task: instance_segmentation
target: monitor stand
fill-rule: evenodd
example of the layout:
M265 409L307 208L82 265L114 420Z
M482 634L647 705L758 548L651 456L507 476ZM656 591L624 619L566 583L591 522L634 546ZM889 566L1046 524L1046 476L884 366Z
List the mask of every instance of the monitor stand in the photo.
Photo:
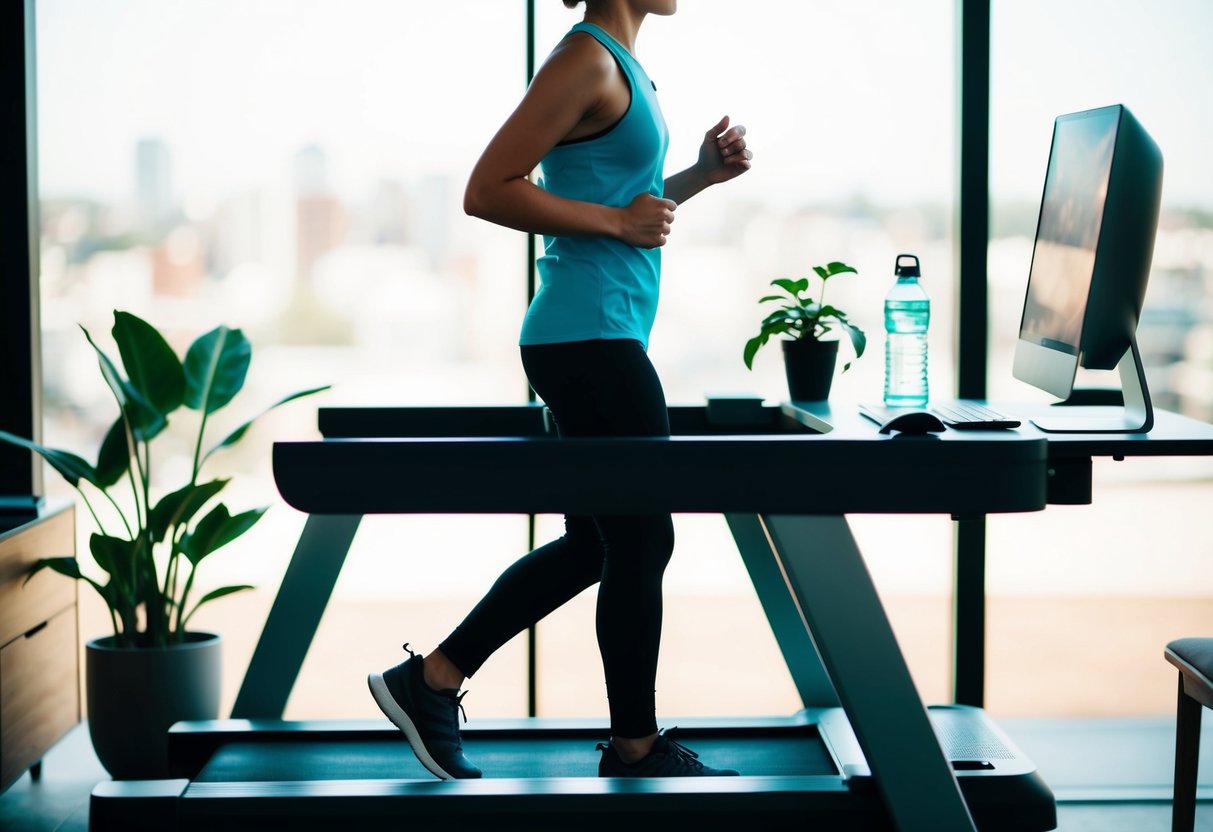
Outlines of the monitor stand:
M1154 420L1153 410L1143 366L1135 334L1131 334L1129 348L1116 366L1120 377L1123 397L1123 407L1085 407L1063 408L1071 412L1064 415L1051 415L1032 419L1032 424L1042 431L1053 433L1145 433L1152 429Z

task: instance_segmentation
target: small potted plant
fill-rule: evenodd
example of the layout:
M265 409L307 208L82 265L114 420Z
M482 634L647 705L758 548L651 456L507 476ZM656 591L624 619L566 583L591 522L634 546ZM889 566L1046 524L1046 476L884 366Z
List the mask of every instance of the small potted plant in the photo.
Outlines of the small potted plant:
M33 565L30 575L45 568L90 584L107 603L114 634L87 642L86 696L91 737L101 762L116 780L167 777L167 729L177 720L218 718L220 637L189 629L191 618L203 604L250 587L242 585L217 588L194 600L195 573L202 561L249 530L266 510L262 508L232 513L225 503L214 501L230 480L202 477L203 467L211 455L240 441L257 416L208 447L204 443L208 417L228 404L242 388L251 358L251 345L240 330L221 326L196 338L181 361L156 328L130 313L115 311L113 334L127 378L84 330L98 358L101 373L118 403L119 414L100 446L96 466L72 452L44 447L21 437L0 431L0 440L26 447L43 457L79 494L96 526L88 547L100 578L87 575L75 557L44 558ZM183 407L197 412L198 424L189 481L168 492L153 482L152 440L162 435L171 415ZM319 387L290 394L262 412L326 388Z
M839 274L858 273L856 269L844 263L835 261L822 266L814 266L813 270L823 283L816 301L809 291L810 278L789 279L784 277L770 282L784 293L760 298L759 303L778 302L782 305L762 320L759 333L746 343L743 356L746 366L751 369L756 352L774 335L789 336L781 341L790 396L793 401L820 401L828 398L837 359L839 341L836 326L848 335L857 360L863 355L866 345L866 337L862 330L850 322L846 313L836 307L824 304L824 291L829 279ZM849 360L843 367L844 372L851 367Z

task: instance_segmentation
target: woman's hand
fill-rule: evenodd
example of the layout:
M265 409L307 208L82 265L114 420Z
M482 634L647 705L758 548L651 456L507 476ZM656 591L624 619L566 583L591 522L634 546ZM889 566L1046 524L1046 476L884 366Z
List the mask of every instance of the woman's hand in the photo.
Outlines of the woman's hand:
M753 154L747 147L745 138L746 130L744 126L740 125L729 127L730 118L726 115L714 126L706 132L700 150L696 168L707 185L713 185L728 181L750 169Z
M663 246L670 231L677 205L674 201L656 197L647 192L641 192L625 207L620 209L621 225L618 236L622 241L634 246L647 249Z

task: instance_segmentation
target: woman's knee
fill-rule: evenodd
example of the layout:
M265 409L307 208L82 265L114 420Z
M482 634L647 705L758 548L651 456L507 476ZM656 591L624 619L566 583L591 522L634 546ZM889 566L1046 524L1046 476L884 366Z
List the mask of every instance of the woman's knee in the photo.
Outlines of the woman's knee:
M672 517L660 516L617 518L601 521L602 533L606 543L607 559L617 562L633 561L641 568L663 570L671 558L675 541Z
M648 534L649 539L646 547L648 556L667 564L674 550L675 542L675 534L671 515L652 518L651 529Z

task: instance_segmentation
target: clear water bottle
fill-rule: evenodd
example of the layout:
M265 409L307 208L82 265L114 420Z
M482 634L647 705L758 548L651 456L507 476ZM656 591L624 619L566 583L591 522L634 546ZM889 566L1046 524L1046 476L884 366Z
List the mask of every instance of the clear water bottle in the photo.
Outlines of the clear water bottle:
M900 254L895 260L896 283L885 296L885 314L886 346L884 404L891 407L924 407L928 401L927 348L927 333L930 316L930 300L919 283L920 269L918 258L910 254Z

